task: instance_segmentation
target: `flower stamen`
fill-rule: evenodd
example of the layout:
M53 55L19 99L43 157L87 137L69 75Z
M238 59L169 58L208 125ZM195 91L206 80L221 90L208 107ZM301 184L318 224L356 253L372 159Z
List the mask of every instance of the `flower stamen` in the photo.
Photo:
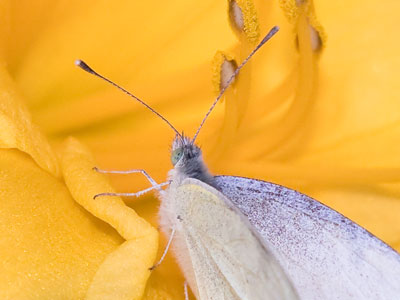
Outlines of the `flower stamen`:
M252 158L283 158L287 159L289 156L298 155L305 140L303 135L310 129L307 125L314 102L317 83L318 57L323 47L325 40L322 27L319 24L316 19L311 1L307 1L299 6L293 1L281 1L287 6L282 6L289 20L294 26L295 36L297 36L299 57L297 65L294 70L297 78L297 84L287 101L281 99L283 110L273 121L268 121L268 126L271 130L266 137L267 143L259 149L258 153ZM266 127L265 118L254 125L257 129L251 131L255 133ZM268 117L272 116L271 112Z
M232 84L232 87L225 92L224 99L226 99L225 104L225 110L223 123L219 133L218 138L212 150L212 156L217 159L232 142L236 132L239 121L243 115L240 114L240 111L244 111L247 107L242 105L246 105L246 101L239 101L237 90L240 82L239 78L235 78L235 80ZM218 51L215 55L212 63L213 69L213 83L217 95L225 86L227 82L235 71L237 67L236 60L228 54Z
M253 45L257 43L260 34L259 29L259 25L255 7L253 1L249 0L229 0L228 10L228 14L231 26L233 30L237 35L240 40L244 39Z

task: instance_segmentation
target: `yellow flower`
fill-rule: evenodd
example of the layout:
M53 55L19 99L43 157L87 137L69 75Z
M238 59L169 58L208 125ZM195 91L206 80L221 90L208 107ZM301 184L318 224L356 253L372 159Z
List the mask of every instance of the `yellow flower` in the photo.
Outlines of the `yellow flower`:
M183 299L183 280L171 255L150 275L149 267L166 245L162 237L157 255L157 200L151 195L125 201L130 208L119 199L110 197L91 199L94 194L112 190L102 175L90 169L96 165L105 169L145 169L159 182L163 182L170 166L168 148L174 133L162 121L115 89L77 69L73 63L76 58L84 59L97 70L132 91L165 116L179 129L190 135L194 133L213 100L212 77L218 90L220 65L210 69L210 62L216 51L239 63L253 48L259 36L263 36L274 24L282 29L253 59L239 75L207 122L199 136L207 163L215 174L239 175L273 181L299 190L339 210L394 247L400 250L399 152L397 140L400 129L399 75L397 16L390 13L400 8L398 1L386 1L384 6L372 1L314 1L307 0L255 1L182 1L172 2L114 1L44 1L36 3L4 1L0 6L0 164L0 179L2 202L0 222L2 227L0 299L108 299ZM124 176L109 176L115 190L135 192L149 186L140 175Z

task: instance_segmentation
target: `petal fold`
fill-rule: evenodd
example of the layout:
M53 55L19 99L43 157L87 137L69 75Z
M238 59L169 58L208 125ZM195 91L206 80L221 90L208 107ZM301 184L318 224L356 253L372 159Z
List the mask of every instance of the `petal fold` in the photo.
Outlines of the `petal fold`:
M9 75L4 68L0 68L0 129L0 148L15 148L29 154L35 161L42 168L55 176L59 176L59 168L56 157L46 139L39 130L32 122L29 112L19 97L15 90L14 85Z
M94 195L104 192L114 192L104 176L93 170L95 163L89 151L75 139L69 138L65 143L61 159L62 171L67 185L76 201L91 213L114 227L127 241L108 256L100 267L95 276L88 291L87 299L142 299L147 280L151 273L149 269L153 264L156 257L158 245L158 234L156 229L136 214L134 210L125 205L120 197L100 197L93 199Z

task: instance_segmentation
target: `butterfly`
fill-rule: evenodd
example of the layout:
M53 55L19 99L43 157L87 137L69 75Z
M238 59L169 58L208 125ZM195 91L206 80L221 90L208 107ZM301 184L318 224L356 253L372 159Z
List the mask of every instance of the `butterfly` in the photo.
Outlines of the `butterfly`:
M84 70L105 80L139 101L166 122L177 133L172 145L171 160L174 167L170 172L168 183L158 184L143 172L152 184L152 189L158 190L161 198L160 217L161 228L169 238L166 249L157 266L162 260L171 245L178 262L193 293L198 300L247 299L252 300L273 299L400 299L400 254L358 225L332 209L309 197L291 189L261 180L231 176L214 176L210 174L202 158L201 149L194 143L205 121L229 85L249 59L279 30L275 26L234 72L205 116L193 138L185 137L176 130L169 121L137 97L95 71L80 59L75 63ZM167 184L166 190L160 188Z

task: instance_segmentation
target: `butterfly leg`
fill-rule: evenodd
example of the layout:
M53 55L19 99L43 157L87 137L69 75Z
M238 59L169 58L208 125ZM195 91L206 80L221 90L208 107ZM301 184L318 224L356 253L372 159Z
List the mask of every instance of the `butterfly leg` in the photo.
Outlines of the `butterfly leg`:
M188 290L187 285L188 285L186 280L184 283L184 294L185 300L189 300Z
M162 187L169 184L171 182L165 182L158 184L157 183L146 171L142 169L121 170L108 170L100 169L94 166L93 170L100 173L113 174L125 174L140 173L144 175L150 183L153 186L151 187L135 193L103 193L95 195L94 198L96 198L100 196L119 196L134 197L138 197L152 190L157 189L160 193L164 192L161 187Z
M135 193L109 193L109 192L97 194L94 197L94 199L101 196L117 196L134 197L138 197L146 193L155 189L162 190L161 187L165 186L170 184L170 181L169 181L154 185L153 186Z
M175 232L175 227L174 227L171 232L168 242L161 257L159 261L150 268L148 269L152 271L160 265L164 259L168 251L173 239Z
M122 170L105 170L95 167L92 169L100 173L123 174L141 173L142 174L145 176L152 186L156 186L158 185L156 182L145 170L141 169Z

